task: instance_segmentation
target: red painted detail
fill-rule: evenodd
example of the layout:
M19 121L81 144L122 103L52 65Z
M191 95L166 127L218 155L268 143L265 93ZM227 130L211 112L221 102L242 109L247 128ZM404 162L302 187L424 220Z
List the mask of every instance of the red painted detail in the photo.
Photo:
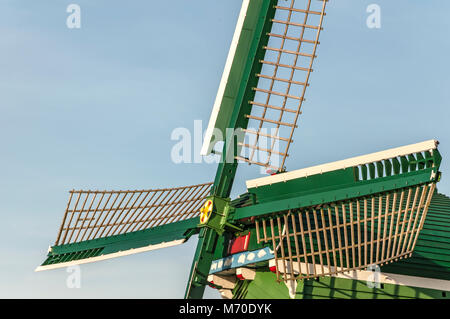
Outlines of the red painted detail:
M238 274L237 277L239 280L245 280L245 279L242 274Z
M228 254L230 254L230 255L242 252L249 250L248 249L250 238L250 231L247 235L238 237L231 240L230 241L228 249Z
M215 286L213 281L210 281L210 284L208 286L214 289L216 289L216 286Z

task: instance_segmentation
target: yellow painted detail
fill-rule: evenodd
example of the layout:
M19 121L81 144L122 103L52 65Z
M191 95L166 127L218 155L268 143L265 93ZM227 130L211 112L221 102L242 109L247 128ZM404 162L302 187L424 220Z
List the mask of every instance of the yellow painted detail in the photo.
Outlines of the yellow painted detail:
M202 208L200 210L201 214L200 215L200 223L203 224L207 223L211 215L213 208L213 201L211 200L207 200L209 201L206 201Z

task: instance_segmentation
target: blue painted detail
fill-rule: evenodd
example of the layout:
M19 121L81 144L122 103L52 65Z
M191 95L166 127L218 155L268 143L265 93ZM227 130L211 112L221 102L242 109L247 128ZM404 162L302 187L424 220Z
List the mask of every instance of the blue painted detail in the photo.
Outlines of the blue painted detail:
M221 271L235 268L242 267L247 265L269 260L274 258L274 254L272 250L268 247L253 251L248 251L239 253L220 259L216 260L212 262L210 270L210 274L221 272Z

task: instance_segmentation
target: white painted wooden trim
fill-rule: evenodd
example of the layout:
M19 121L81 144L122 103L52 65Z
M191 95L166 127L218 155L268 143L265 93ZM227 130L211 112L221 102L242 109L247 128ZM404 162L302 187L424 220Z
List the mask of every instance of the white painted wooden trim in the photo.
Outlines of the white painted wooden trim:
M220 289L219 291L221 295L222 299L227 299L225 300L231 299L233 298L233 294L231 289Z
M113 258L135 254L174 246L182 244L187 240L182 239L181 240L177 240L154 245L151 245L144 247L113 253L100 256L83 259L67 262L62 263L43 266L40 266L35 269L36 272L54 269L67 267L75 265L83 264L105 260Z
M253 269L241 267L236 269L236 276L242 276L243 279L248 280L254 280L256 275L256 273L255 269Z
M220 286L224 289L234 289L234 288L236 284L237 280L236 276L232 275L224 275L210 274L212 275L208 275L207 281L216 285Z
M241 33L243 28L244 22L249 5L250 0L243 0L243 2L235 31L230 48L221 80L215 101L212 112L206 132L200 154L203 156L209 155L211 151L210 148L211 141L218 116L224 95L225 90L228 80L233 62L235 56Z
M445 280L429 278L404 275L399 274L385 273L381 272L378 279L379 283L421 288L445 291L450 291L450 280ZM329 277L333 277L352 280L367 281L373 281L374 273L373 271L357 270L344 273L340 273ZM314 265L310 263L308 264L301 263L301 273L307 274L307 266L309 269L309 274L313 273ZM280 273L284 273L284 266L282 260L278 260L278 270ZM298 274L299 272L298 262L293 262L294 274ZM316 273L322 272L321 265L316 264ZM269 260L269 265L275 265L275 259ZM329 267L324 265L324 271L329 273ZM331 267L332 272L335 267Z
M277 183L324 173L340 169L343 169L360 165L367 164L396 157L407 155L414 153L433 150L436 149L439 142L436 140L430 140L424 142L396 148L361 156L311 167L280 174L247 181L246 184L248 189Z

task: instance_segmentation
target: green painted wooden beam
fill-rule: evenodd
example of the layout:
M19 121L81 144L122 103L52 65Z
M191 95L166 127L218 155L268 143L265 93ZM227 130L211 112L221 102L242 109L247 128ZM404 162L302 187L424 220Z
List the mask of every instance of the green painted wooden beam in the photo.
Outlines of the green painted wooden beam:
M428 168L403 174L384 177L371 180L366 180L356 181L353 177L352 181L353 168L341 170L308 177L286 182L249 190L251 192L256 194L258 204L250 206L236 208L234 216L235 220L256 216L260 216L289 210L350 199L403 188L435 181L438 176L433 179L432 174L437 168Z
M197 232L196 227L199 222L199 217L135 232L124 234L63 245L51 247L46 259L41 266L37 268L37 271L55 268L66 267L68 263L75 264L107 259L138 252L139 249L143 251L156 249L159 247L170 246L176 243L181 243Z

